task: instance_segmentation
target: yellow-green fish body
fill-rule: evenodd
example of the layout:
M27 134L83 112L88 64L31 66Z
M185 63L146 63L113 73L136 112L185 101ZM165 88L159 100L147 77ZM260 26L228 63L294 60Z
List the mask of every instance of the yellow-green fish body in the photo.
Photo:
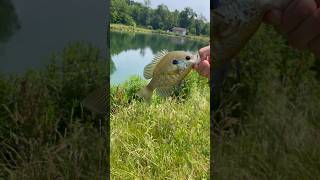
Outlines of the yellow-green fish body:
M148 102L151 102L151 98L154 90L161 96L169 96L172 92L174 87L180 83L188 74L191 70L193 65L200 62L199 56L188 52L182 51L174 51L170 52L163 50L157 54L151 63L145 66L144 71L144 77L151 80L146 87L140 90L137 95L143 98Z

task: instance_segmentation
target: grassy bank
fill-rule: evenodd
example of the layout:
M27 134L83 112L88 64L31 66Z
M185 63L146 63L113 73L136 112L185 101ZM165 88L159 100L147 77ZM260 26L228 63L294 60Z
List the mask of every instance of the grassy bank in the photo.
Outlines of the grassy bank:
M175 34L171 32L167 32L162 30L155 30L138 27L133 26L129 26L120 24L111 24L110 26L110 30L113 31L121 31L130 32L147 33L151 33L163 35L170 36L179 37L183 37L194 40L206 41L209 42L210 38L206 36L201 36L189 35L183 36Z
M104 83L105 77L105 59L101 57L99 49L90 45L81 43L73 43L51 57L51 63L43 69L26 73L21 75L0 76L0 179L31 179L35 180L50 179L96 179L105 176L107 150L105 118L93 114L82 107L80 101L90 92Z
M147 83L138 77L134 77L124 84L119 86L115 86L111 88L111 168L111 174L113 179L152 179L156 178L163 179L207 179L209 176L209 156L210 152L209 139L210 118L209 87L206 80L193 72L187 79L180 89L175 92L176 96L168 99L164 99L154 95L153 102L150 106L136 99L134 93Z
M316 179L320 177L320 120L320 110L319 61L307 52L298 52L291 49L287 46L287 42L269 27L263 26L237 58L239 68L238 77L235 69L231 72L224 90L224 103L216 114L222 118L216 124L216 131L214 150L216 179L298 179Z

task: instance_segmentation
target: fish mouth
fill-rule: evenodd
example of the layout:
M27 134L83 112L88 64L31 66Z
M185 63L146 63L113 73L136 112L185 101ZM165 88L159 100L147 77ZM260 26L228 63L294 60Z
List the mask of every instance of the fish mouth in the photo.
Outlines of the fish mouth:
M190 67L191 66L196 65L194 64L199 64L201 60L200 57L200 55L199 54L195 54L195 56L194 54L190 60L180 59L181 60L176 60L176 64L179 70L184 70Z
M181 60L175 60L177 61L176 64L177 62L176 66L177 66L179 70L185 70L189 68L189 67L193 65L194 64L190 61L187 61L183 59L179 59Z
M195 64L194 61L195 60L188 60L180 59L182 60L177 60L178 62L176 65L178 69L183 71L184 70L185 70L191 67Z
M193 58L194 60L193 64L199 64L201 61L200 55L198 53L192 57L195 57Z

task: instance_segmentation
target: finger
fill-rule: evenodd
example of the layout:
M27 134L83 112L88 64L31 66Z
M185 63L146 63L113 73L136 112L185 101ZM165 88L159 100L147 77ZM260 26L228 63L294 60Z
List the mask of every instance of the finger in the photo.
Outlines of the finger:
M204 72L204 76L208 78L210 74L210 69L207 67Z
M199 71L201 75L203 75L206 67L205 66L204 61L202 61L199 65Z
M273 9L275 10L271 10L265 15L264 20L264 22L273 26L276 31L282 34L284 34L283 30L281 28L282 23L282 19L283 13L279 10Z
M309 43L309 47L311 50L315 55L316 56L319 58L320 58L320 35L318 36Z
M205 67L201 64L199 64L198 69L196 69L197 72L202 76L203 76Z
M198 64L194 64L193 67L195 70L198 70L199 66Z
M200 67L201 69L200 65L201 63L197 64L196 63L193 67L199 74L200 72Z
M210 73L210 65L208 61L203 61L201 65L202 67L201 66L201 71L203 76L208 77L208 76Z
M289 44L290 44L294 47L301 50L307 48L310 41L315 38L320 34L320 10L317 10L314 14L314 15L308 17L304 22L299 25L299 27L288 35Z
M317 6L316 2L313 0L294 0L288 7L285 11L283 15L282 22L283 24L280 30L282 32L286 34L295 29L300 24L308 17L313 14L314 11L316 10Z
M199 54L201 59L205 59L209 54L210 56L210 46L205 46L207 47L202 48L199 50Z
M205 72L201 75L204 77L208 78L209 77L209 73Z
M210 70L209 70L205 72L204 77L208 77L206 78L210 79Z

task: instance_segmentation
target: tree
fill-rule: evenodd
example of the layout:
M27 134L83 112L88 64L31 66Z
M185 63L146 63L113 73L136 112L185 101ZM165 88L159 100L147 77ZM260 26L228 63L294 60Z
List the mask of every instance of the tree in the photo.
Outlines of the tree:
M209 23L205 23L201 30L201 33L204 35L210 35L210 24Z
M169 28L170 26L168 22L168 19L170 12L167 6L163 4L160 5L159 4L153 15L152 21L152 25L154 29L162 29L164 30Z
M144 0L144 6L149 7L150 7L151 3L151 1L149 0Z
M179 26L187 29L191 34L204 35L209 35L209 25L203 15L198 16L190 7L185 8L180 12L177 10L171 12L165 4L158 5L156 9L150 9L150 0L146 0L142 3L137 2L130 0L112 0L111 7L111 23L120 23L133 26L137 25L144 27L148 27L148 29L158 29L167 30L171 29L176 26Z
M180 14L178 10L176 10L172 13L173 23L173 28L175 26L179 26L179 14Z
M201 35L202 31L202 27L204 23L200 20L198 19L196 19L195 22L195 34L197 35Z
M130 9L127 1L125 0L112 0L110 9L111 11L111 22L114 23L124 23L128 22L128 17L130 20L129 14L130 16Z
M184 10L180 12L179 17L179 23L180 27L187 28L191 28L191 26L192 26L194 22L194 18L198 16L197 15L190 7L186 7L185 9L184 7Z

